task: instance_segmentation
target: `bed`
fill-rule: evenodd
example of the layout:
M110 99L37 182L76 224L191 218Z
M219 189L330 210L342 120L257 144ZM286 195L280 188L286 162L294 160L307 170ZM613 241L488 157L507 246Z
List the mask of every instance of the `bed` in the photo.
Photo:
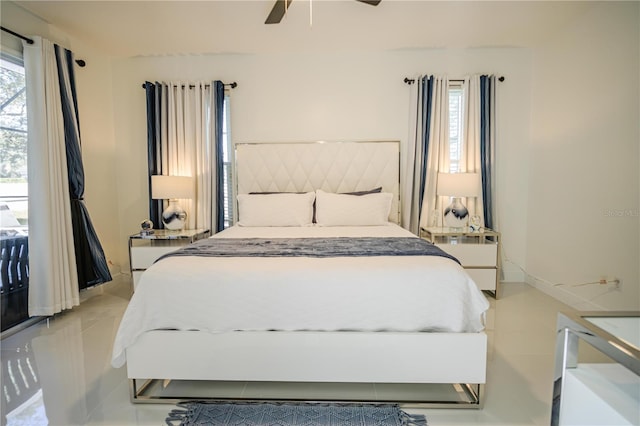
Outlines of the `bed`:
M454 406L481 407L486 373L487 338L483 331L487 300L461 266L444 253L431 253L432 247L396 224L399 220L399 142L346 142L342 143L242 144L236 147L237 185L239 220L235 226L158 261L143 274L124 315L114 343L112 366L126 365L133 402L166 402L166 398L149 396L146 390L152 381L201 381L318 383L461 384L470 402Z

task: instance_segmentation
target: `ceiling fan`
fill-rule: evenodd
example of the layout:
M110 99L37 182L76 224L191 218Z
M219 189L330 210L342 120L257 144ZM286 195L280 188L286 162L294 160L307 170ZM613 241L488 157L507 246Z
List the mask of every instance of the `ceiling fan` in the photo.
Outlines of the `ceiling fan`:
M290 5L293 0L276 0L276 1L272 9L265 22L265 24L275 24L280 23ZM356 0L356 1L374 6L377 6L382 0Z

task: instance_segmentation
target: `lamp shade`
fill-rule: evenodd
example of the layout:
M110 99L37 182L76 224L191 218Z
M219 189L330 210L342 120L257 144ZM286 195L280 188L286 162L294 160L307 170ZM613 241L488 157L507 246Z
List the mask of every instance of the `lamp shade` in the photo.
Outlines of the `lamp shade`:
M192 177L178 176L153 175L151 180L152 198L155 199L188 199L193 198L194 189L193 186L193 181Z
M457 197L478 197L480 186L480 173L438 173L437 190L437 195Z

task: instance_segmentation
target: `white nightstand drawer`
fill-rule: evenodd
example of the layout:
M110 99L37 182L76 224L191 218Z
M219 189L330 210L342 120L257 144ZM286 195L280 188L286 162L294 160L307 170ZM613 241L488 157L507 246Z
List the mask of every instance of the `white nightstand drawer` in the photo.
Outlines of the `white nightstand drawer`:
M433 243L446 252L457 258L480 290L491 291L497 299L500 292L500 283L497 279L500 275L500 233L488 228L476 231L466 228L459 229L444 227L429 227L421 229L421 237Z
M457 258L463 266L496 266L497 254L497 243L488 242L480 244L465 244L441 243L435 244L446 252Z
M177 250L200 239L209 237L210 233L209 229L195 229L176 231L162 229L160 230L154 230L149 233L140 233L129 236L129 246L130 264L133 282L134 292L144 271L156 262L158 258L166 254Z
M465 270L474 281L480 290L486 290L495 291L496 287L497 269L482 269L466 268Z
M131 269L145 269L149 267L161 256L165 254L179 249L182 246L172 245L168 245L164 246L151 246L131 247Z

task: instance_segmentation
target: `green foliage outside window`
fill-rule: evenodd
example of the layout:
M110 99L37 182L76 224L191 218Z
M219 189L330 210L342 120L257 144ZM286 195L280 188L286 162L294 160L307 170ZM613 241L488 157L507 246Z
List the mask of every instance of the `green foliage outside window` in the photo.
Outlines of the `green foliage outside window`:
M26 102L26 85L23 67L2 60L0 70L0 179L4 182L26 182L27 178L27 125Z

